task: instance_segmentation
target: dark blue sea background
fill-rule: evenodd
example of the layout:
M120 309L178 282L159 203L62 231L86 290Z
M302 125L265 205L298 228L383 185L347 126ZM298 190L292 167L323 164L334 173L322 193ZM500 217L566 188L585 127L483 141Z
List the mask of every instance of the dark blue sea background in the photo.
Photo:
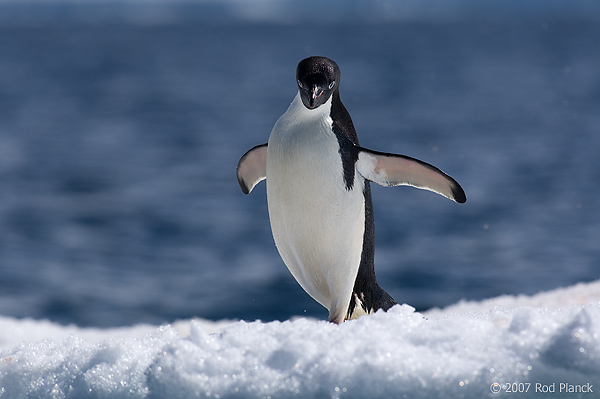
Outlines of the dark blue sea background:
M298 315L325 319L328 313L299 287L279 257L270 232L264 182L248 196L242 195L235 177L236 162L247 149L267 141L272 126L296 95L295 64L308 55L325 55L335 60L342 69L341 97L352 116L363 147L409 155L438 166L461 182L469 201L461 206L433 193L412 188L372 186L376 226L376 270L379 283L399 302L423 309L502 295L530 294L600 278L600 3L591 1L427 2L324 2L258 1L252 6L234 0L223 2L0 2L0 315L100 327L169 322L183 318L284 320Z

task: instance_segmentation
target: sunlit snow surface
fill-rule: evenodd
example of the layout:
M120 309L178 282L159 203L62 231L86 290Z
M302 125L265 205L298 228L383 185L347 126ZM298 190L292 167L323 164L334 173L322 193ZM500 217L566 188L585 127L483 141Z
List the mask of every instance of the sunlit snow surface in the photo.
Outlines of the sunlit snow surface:
M444 397L452 398L511 397L504 384L523 382L521 389L528 387L527 397L553 397L535 390L555 387L557 397L598 397L600 393L600 285L600 281L525 297L502 297L477 303L460 303L449 308L420 314L408 305L396 306L386 313L381 312L336 326L325 321L309 319L270 323L237 321L217 323L199 320L181 321L171 326L139 326L115 329L86 329L40 321L0 318L0 398L184 398L205 397L234 398L291 397L312 398L345 397L380 398L400 397L421 398ZM594 393L559 393L561 383L587 390L592 389ZM495 395L489 387L498 382L503 391Z

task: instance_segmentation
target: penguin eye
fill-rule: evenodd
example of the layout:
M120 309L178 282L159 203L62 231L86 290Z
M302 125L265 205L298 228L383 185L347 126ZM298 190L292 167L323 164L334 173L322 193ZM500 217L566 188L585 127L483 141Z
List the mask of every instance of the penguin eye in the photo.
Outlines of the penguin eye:
M297 85L298 83L299 88L303 88L303 85L300 80L297 80Z
M328 89L332 89L334 87L335 83L335 81L333 81L329 84Z

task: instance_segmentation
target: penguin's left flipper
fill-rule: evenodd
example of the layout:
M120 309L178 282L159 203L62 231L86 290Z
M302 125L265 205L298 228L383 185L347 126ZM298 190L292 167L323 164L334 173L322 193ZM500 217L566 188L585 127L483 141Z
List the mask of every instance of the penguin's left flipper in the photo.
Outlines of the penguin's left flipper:
M267 143L254 147L245 153L241 158L238 164L236 172L239 185L244 194L249 194L258 183L266 178Z
M435 192L458 203L462 203L466 202L466 196L464 190L453 178L434 166L424 162L407 156L374 151L356 146L359 152L356 167L359 173L366 179L383 186L389 186L406 185Z

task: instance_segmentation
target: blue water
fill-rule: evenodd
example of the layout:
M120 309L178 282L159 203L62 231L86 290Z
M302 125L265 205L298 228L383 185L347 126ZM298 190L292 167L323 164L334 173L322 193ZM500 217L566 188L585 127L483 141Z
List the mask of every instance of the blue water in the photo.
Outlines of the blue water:
M600 278L600 24L575 13L529 13L469 18L392 20L355 17L326 22L287 21L283 24L215 13L212 2L177 12L161 9L140 21L142 6L129 6L126 13L104 13L99 21L76 6L5 7L0 23L0 315L39 318L85 326L108 326L167 322L188 317L282 320L295 316L326 317L326 311L302 291L279 258L270 233L264 182L249 196L242 195L234 176L238 159L248 148L266 141L272 127L294 96L296 62L309 55L329 55L342 69L341 97L353 118L363 147L413 156L440 167L460 182L469 197L466 204L458 205L432 193L408 188L373 188L376 229L376 269L379 282L397 301L422 309L505 294L527 294Z

